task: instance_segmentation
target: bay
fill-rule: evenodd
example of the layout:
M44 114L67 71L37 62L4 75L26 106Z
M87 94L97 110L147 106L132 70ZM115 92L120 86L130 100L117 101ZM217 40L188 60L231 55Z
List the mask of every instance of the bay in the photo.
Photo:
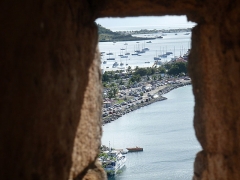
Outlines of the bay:
M136 146L143 147L144 151L142 152L128 153L126 165L122 172L111 179L120 180L144 180L148 179L153 180L191 180L193 173L193 164L196 153L201 150L201 148L195 136L193 126L193 116L194 98L192 92L192 86L185 86L174 90L164 95L168 100L157 102L125 115L113 122L105 125L103 128L102 144L113 147L117 149L123 149Z
M101 52L105 52L101 58L101 62L106 61L106 64L101 63L101 69L108 70L117 70L120 68L124 69L130 65L133 70L136 66L143 67L152 67L155 61L154 57L161 55L167 52L171 52L174 53L165 58L161 58L161 62L167 62L171 60L175 56L179 57L184 55L183 54L187 52L187 50L191 48L191 33L187 35L183 32L176 34L174 33L167 33L161 38L157 38L151 41L151 43L146 43L149 41L137 41L115 42L117 43L109 42L99 42L99 48ZM154 34L140 34L134 36L147 37L152 37L161 36L161 33L156 33ZM141 53L140 56L132 55L135 50L142 50L142 48L146 48L150 49L144 53ZM123 63L123 66L119 66L115 68L111 68L114 62ZM122 58L119 56L120 54L125 55L126 52L131 53L126 58ZM115 60L106 60L109 58L115 58ZM114 55L106 55L111 52ZM144 63L148 61L150 63Z

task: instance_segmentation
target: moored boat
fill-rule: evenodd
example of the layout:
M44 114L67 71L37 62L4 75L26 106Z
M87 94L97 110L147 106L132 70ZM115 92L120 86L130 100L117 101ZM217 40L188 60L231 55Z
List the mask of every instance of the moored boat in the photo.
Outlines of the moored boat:
M101 162L104 169L107 174L108 175L112 176L116 174L125 166L126 160L126 156L122 155L123 154L119 151L108 151L104 153L103 156L100 157L100 162Z
M127 152L134 152L143 151L143 148L139 147L135 146L137 147L129 148L125 148L129 151Z

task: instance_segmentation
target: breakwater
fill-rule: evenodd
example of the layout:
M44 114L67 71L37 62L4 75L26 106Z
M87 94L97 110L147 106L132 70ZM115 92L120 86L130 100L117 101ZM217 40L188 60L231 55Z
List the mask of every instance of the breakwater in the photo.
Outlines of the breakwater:
M191 85L191 82L186 82L182 83L174 84L169 85L166 87L160 90L156 93L154 94L150 97L143 101L142 99L141 103L132 104L131 106L128 106L118 111L107 116L102 118L102 123L103 125L107 123L109 123L116 120L126 114L141 108L145 106L147 106L153 103L160 101L166 100L167 98L162 96L162 95L167 93L174 89L188 85ZM157 95L158 95L158 97L154 96Z

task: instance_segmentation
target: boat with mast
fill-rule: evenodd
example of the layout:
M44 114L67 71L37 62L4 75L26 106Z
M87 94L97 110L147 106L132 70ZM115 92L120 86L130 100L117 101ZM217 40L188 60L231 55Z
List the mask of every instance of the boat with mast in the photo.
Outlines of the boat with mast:
M114 54L112 53L111 54L110 52L106 54L109 55L109 59L108 57L107 60L115 60L115 58L111 57L110 56Z

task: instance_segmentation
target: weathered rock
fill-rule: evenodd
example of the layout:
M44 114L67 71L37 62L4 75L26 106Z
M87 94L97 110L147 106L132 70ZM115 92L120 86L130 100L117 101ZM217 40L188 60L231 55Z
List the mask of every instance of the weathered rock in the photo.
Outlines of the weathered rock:
M0 95L0 179L36 180L87 179L105 179L104 175L97 165L96 161L101 134L101 93L99 63L96 47L97 43L97 30L93 20L99 17L119 17L147 15L187 15L188 19L198 23L192 34L192 49L189 59L189 70L191 75L195 100L195 109L194 124L197 138L202 146L203 150L196 158L194 179L240 180L240 94L240 42L240 1L218 0L201 1L191 0L186 1L178 0L173 1L165 0L123 0L106 0L100 1L94 0L68 1L50 0L46 1L40 0L35 1L25 0L19 1L7 0L0 2Z

